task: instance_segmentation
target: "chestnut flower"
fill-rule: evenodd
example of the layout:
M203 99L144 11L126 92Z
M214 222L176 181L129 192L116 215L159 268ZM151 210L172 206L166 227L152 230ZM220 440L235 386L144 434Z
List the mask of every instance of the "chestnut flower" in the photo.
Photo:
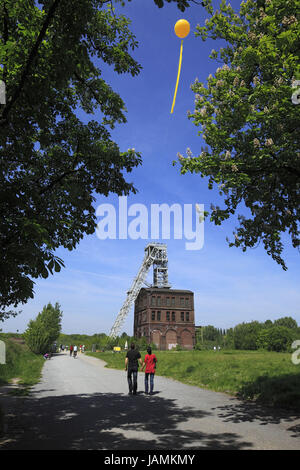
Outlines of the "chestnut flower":
M273 138L270 138L265 141L265 146L271 147L270 146L274 145L274 143L272 139Z

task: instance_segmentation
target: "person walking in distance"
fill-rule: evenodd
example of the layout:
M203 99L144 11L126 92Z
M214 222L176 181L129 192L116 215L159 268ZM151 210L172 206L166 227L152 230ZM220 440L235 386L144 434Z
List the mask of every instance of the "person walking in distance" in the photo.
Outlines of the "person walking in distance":
M77 345L74 345L73 351L73 355L75 359L77 355L77 348L78 350Z
M147 349L147 353L145 356L141 371L142 370L143 370L146 365L145 372L145 393L148 394L149 386L149 376L150 378L150 394L153 394L154 382L154 376L156 367L157 359L155 355L156 354L152 354L152 350L150 346Z
M70 351L69 349L70 353L70 358L72 356L73 352L73 345L70 345Z
M136 395L137 391L137 385L138 365L138 361L142 366L142 362L140 352L135 349L135 345L136 344L132 343L129 351L127 352L125 360L125 372L127 369L127 377L129 389L129 394L131 395L132 394Z

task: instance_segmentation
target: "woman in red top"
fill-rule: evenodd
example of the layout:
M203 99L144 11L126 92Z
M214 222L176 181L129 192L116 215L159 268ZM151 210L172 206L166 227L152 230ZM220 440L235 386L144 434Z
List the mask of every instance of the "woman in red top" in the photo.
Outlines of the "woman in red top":
M154 393L153 392L154 384L154 377L157 360L156 356L152 352L151 347L147 347L147 353L149 353L145 355L145 358L142 367L142 371L146 365L145 372L145 393L148 394L148 389L149 375L150 377L150 394Z

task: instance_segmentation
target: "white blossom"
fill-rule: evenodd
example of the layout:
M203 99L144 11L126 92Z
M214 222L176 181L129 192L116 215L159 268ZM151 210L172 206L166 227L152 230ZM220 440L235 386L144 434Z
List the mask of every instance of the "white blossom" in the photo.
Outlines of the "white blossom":
M233 84L235 87L239 85L239 77L235 76L233 83Z
M274 145L274 143L272 139L273 138L270 138L265 141L265 146L270 146Z
M284 81L283 77L279 76L281 77L275 79L275 82L274 80L275 85L282 85L280 84L284 83Z
M287 26L291 24L296 23L298 22L296 17L293 15L289 16L291 17L287 17L285 16L282 20L282 24L285 26Z
M255 85L259 85L260 83L259 79L256 75L253 79L254 86Z

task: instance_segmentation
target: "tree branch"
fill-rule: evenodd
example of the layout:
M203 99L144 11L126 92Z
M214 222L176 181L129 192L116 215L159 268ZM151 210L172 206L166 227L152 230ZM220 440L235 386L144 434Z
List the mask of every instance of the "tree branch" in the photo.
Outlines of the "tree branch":
M6 6L6 3L4 3L3 8L4 12L3 21L3 35L4 45L6 45L9 37L8 28L8 14ZM6 81L6 65L4 65L3 74L3 78L4 84Z
M54 180L48 185L42 189L39 193L39 195L43 195L44 194L48 191L52 189L55 185L62 181L66 176L77 173L80 169L75 170L74 168L74 170L70 170L65 172L61 175L55 180Z
M37 39L29 55L25 66L21 76L20 82L14 94L5 107L3 111L1 116L0 125L3 125L7 123L7 117L10 110L18 98L23 88L30 70L32 64L34 60L37 55L39 47L47 31L49 25L61 0L55 0L49 10Z

